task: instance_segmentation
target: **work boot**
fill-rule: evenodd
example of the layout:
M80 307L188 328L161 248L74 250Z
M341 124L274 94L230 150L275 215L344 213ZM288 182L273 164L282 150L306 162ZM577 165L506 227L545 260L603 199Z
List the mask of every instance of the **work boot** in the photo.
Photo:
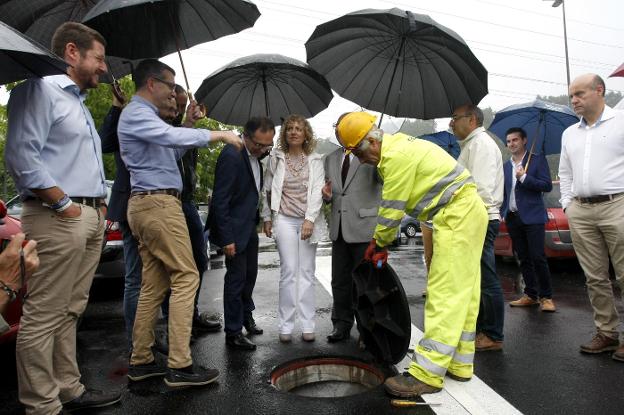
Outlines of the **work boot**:
M539 300L540 304L540 310L543 312L555 312L556 308L554 303L552 299L548 298L542 298Z
M537 305L541 303L535 299L532 298L525 294L520 298L509 303L509 306L514 307L523 307Z
M619 343L618 339L611 337L607 335L602 332L597 332L589 343L584 344L580 346L580 351L584 353L595 354L611 351L618 349Z
M471 380L471 377L464 377L451 373L453 372L447 371L446 374L448 377L456 381L463 382L467 382Z
M612 356L613 359L619 361L624 362L624 344L623 342L614 353Z
M424 394L441 392L441 388L431 386L422 382L407 372L402 373L404 374L388 378L384 381L384 386L387 393L394 396L406 398L411 398L423 395Z
M475 340L475 351L498 351L502 350L503 346L503 342L494 340L489 337L483 333L478 333Z

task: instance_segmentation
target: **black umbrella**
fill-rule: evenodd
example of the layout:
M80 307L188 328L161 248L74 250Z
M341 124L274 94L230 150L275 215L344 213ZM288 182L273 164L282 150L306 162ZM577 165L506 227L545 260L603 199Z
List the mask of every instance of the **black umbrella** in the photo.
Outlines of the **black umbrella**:
M318 26L306 43L307 61L315 69L326 76L332 88L342 96L368 109L399 117L430 119L450 116L455 107L465 104L477 104L487 93L487 71L474 55L460 36L453 31L439 24L428 16L394 8L387 10L367 9L351 13Z
M45 48L39 45L13 28L1 22L0 23L0 84L4 84L36 76L42 76L66 73L68 64Z
M308 117L312 117L327 107L334 96L326 79L303 62L277 54L257 54L235 60L221 68L205 79L196 94L197 99L207 107L209 117L228 124L243 125L251 116L266 115L276 123L280 123L280 118L295 113Z
M69 21L80 22L86 14L99 0L5 0L0 2L0 20L15 28L46 47L50 49L52 37L56 29L63 23ZM111 83L117 78L130 74L134 63L126 59L107 56L106 61L110 72L99 77L101 82Z
M226 35L232 34L253 26L260 14L255 4L246 0L102 0L84 17L83 22L97 30L106 38L109 44L107 50L112 55L131 59L158 58L178 51L187 87L189 89L186 73L180 51L202 43L214 40Z

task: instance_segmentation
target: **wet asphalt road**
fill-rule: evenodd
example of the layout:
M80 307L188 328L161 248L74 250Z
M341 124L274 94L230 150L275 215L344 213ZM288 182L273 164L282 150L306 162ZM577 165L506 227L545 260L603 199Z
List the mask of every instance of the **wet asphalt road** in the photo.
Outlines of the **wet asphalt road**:
M384 413L419 414L432 413L428 408L393 409L381 386L359 395L334 399L300 397L276 391L268 382L271 370L284 362L309 356L349 356L372 363L371 355L357 350L355 329L349 342L330 345L324 339L331 330L331 298L321 285L317 283L317 341L310 344L295 338L291 345L283 345L277 339L277 288L279 260L272 248L266 245L259 258L260 270L255 292L257 324L265 329L265 334L254 338L259 350L253 352L232 351L224 347L224 333L202 335L192 346L195 363L218 368L221 373L218 383L202 388L170 390L159 379L127 384L125 343L121 305L122 280L116 279L98 279L92 289L90 302L78 334L79 361L85 384L100 389L116 388L122 391L122 403L92 413L113 414L376 414ZM559 311L553 314L542 313L537 309L506 309L505 343L503 352L487 352L476 355L476 375L524 414L622 414L624 406L621 380L624 373L624 364L613 361L608 354L589 356L578 353L578 345L588 340L593 333L592 315L580 269L575 261L552 262L554 298ZM409 300L413 323L421 330L424 299L421 295L425 282L421 247L413 240L391 252L390 263L401 277ZM13 352L11 346L1 346L0 351L0 414L22 414L17 398ZM222 258L215 258L202 286L201 309L213 313L222 313L221 296L224 270ZM497 261L498 271L505 290L506 300L515 298L521 290L519 272L514 262ZM109 264L101 271L110 276L120 274L119 264ZM318 256L329 256L329 248L319 248ZM390 374L391 368L381 368Z

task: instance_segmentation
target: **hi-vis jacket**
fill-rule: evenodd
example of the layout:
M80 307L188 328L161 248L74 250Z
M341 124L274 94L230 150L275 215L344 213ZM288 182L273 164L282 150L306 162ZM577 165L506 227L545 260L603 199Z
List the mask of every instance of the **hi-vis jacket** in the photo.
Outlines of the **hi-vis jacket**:
M380 207L374 236L379 246L385 246L391 243L396 235L396 229L405 213L422 221L432 220L438 211L444 207L464 184L473 181L468 171L460 165L445 151L437 145L425 140L418 139L401 133L393 135L384 135L381 150L381 157L378 166L378 171L384 182Z

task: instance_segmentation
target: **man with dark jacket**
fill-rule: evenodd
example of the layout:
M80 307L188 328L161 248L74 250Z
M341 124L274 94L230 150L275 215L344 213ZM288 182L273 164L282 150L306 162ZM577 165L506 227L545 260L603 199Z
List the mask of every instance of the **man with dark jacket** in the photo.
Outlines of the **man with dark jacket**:
M273 121L264 117L253 117L245 125L242 140L246 149L239 152L233 145L226 145L217 160L213 193L207 225L210 229L210 242L222 247L226 258L225 262L227 270L225 275L223 299L224 305L224 318L227 346L238 349L255 350L256 345L241 333L244 326L248 334L262 334L262 330L255 323L252 313L255 308L252 297L258 270L258 236L256 227L259 222L259 197L262 184L262 166L258 160L272 148L275 131Z
M510 302L510 306L515 307L531 306L539 304L542 311L549 312L555 312L555 306L552 300L552 292L550 274L544 250L545 232L545 224L547 220L547 214L544 204L542 193L552 191L552 183L547 161L543 155L531 154L526 150L527 140L526 132L521 128L511 128L506 133L507 146L512 154L511 159L504 164L504 199L501 209L501 216L505 219L514 249L518 255L525 285L524 293L521 298Z

